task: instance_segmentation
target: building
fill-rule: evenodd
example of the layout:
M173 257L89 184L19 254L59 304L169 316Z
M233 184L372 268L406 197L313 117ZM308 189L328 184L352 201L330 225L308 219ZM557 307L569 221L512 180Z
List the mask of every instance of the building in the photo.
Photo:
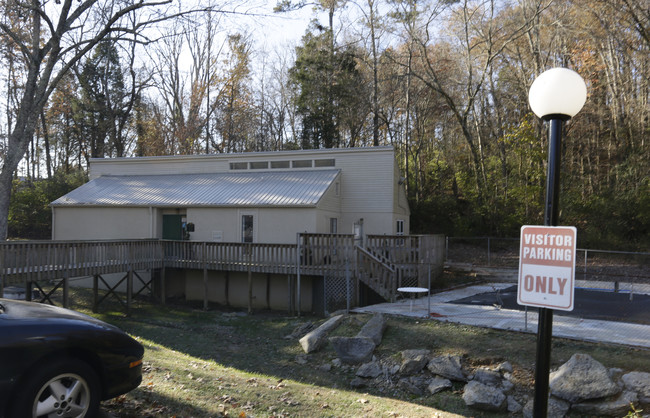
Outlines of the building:
M393 147L364 148L307 150L229 154L100 159L90 160L90 181L53 202L52 240L71 242L118 240L164 240L162 296L175 296L232 306L326 312L351 304L364 303L361 299L394 298L399 284L408 278L413 283L422 283L424 269L434 261L441 267L439 238L434 246L430 237L409 237L409 208Z
M52 202L53 220L52 238L56 240L163 239L220 242L296 243L297 233L354 233L361 240L365 234L407 235L409 231L409 209L405 191L392 147L359 148L155 157L96 159L90 160L90 182Z

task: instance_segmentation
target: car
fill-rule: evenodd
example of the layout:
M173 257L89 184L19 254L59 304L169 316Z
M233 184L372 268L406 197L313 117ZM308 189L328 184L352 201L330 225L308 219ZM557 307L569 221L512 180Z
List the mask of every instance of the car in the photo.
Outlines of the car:
M92 317L70 310L44 304L0 298L0 418L52 416L61 417L92 417L97 416L100 402L126 393L139 386L142 379L142 363L144 348L140 343L118 328Z

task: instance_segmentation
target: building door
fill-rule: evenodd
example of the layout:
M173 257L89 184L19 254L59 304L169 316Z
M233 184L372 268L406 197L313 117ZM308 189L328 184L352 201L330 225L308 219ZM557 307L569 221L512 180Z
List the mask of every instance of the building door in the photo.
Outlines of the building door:
M163 227L162 238L166 240L183 240L183 221L184 215L179 215L173 214L171 215L163 215Z

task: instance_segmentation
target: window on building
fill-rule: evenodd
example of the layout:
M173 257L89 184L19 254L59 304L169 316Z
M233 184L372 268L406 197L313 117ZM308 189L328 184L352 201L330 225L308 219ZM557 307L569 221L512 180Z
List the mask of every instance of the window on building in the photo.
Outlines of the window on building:
M337 234L338 228L338 219L336 218L330 218L330 233L333 234Z
M316 159L318 160L314 160L314 163L315 167L334 167L335 165L335 159Z
M230 165L230 169L233 170L244 170L248 169L248 163L246 162L231 162Z
M292 167L295 168L311 168L312 166L312 160L295 160L293 161L292 162Z
M290 161L271 161L271 168L273 169L290 168Z
M396 223L396 235L404 235L404 220L397 220Z
M242 215L242 242L247 243L252 243L254 234L254 215Z
M263 162L250 162L250 169L268 169L268 164L270 164L266 161L261 161Z

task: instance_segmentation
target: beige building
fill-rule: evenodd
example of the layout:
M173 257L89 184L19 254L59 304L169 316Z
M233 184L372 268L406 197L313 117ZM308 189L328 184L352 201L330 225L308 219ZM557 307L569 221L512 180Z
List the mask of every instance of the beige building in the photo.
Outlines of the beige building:
M297 233L354 233L360 237L367 234L405 235L409 233L409 209L403 184L392 147L359 148L178 156L102 159L92 159L90 163L90 182L52 202L53 220L52 239L58 240L146 239L150 238L218 242L296 243Z
M166 276L163 287L165 296L183 297L188 300L203 300L231 306L323 312L339 308L350 297L344 276L346 271L353 270L359 256L353 254L356 245L363 247L366 241L381 242L381 254L386 254L385 240L376 238L409 234L409 210L405 190L392 147L308 150L230 154L100 159L90 160L90 181L53 202L53 240L125 240L164 239ZM263 260L269 248L285 251L286 255L268 254L271 258L247 274L242 242L271 247L253 247L253 258ZM229 263L227 267L202 268L200 254L207 248L221 254L215 256L219 264ZM360 274L352 291L362 299L365 275ZM380 257L372 261L382 265L384 273L395 269ZM123 275L103 278L113 286ZM90 279L74 281L78 285L93 286ZM151 279L150 271L139 272L145 282ZM397 240L401 252L406 240ZM365 266L373 256L364 256ZM382 286L396 287L388 280Z

